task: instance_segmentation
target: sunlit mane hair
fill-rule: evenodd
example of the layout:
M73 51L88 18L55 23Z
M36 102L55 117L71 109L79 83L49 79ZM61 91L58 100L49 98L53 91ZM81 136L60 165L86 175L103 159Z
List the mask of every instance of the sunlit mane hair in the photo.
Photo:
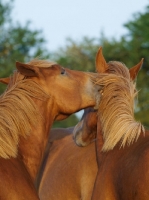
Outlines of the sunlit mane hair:
M28 64L33 66L37 66L42 68L43 66L44 68L51 67L53 65L58 64L56 62L45 60L40 60L37 58L38 59L31 60Z
M25 77L19 73L20 72L15 71L11 78L7 88L5 92L0 96L0 157L7 158L12 157L16 157L18 148L19 138L20 135L24 137L25 137L31 133L31 128L35 126L38 120L42 120L42 118L38 112L38 110L32 98L36 98L40 100L45 100L49 97L37 83L30 79L25 79Z
M100 75L103 77L98 80L98 84L103 86L103 95L100 102L99 107L99 114L102 128L104 143L102 150L104 151L108 151L112 149L120 142L120 145L124 147L127 143L129 145L137 140L141 132L144 132L144 128L140 122L136 122L134 118L134 100L137 93L134 82L131 80L128 68L123 64L119 62L113 61L108 63L108 69L107 71L111 74L106 74Z

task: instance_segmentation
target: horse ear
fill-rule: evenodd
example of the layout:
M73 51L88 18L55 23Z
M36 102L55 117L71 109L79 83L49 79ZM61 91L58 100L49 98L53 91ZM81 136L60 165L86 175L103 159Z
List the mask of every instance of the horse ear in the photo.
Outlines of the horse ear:
M6 78L0 78L0 82L5 84L9 84L10 78L8 77Z
M30 64L21 63L17 61L16 63L16 67L19 72L25 76L32 77L37 77L38 75L39 69L37 67L29 65Z
M108 66L104 57L102 53L102 47L100 47L96 55L96 60L95 67L96 65L96 70L98 73L102 73L106 72L106 71L108 68Z
M142 66L144 58L142 58L140 62L129 70L130 76L132 80L135 80L138 74L138 73Z

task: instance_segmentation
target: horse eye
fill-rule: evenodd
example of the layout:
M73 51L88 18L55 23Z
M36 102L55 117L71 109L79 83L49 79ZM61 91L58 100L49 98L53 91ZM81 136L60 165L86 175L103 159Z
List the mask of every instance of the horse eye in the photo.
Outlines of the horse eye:
M63 75L67 74L66 73L65 69L63 68L62 67L61 74Z

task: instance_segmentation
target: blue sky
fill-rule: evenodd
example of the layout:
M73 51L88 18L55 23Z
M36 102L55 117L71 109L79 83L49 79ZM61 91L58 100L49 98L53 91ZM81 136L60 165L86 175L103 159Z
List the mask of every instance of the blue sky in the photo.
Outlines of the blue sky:
M68 36L75 40L81 40L82 36L94 37L98 37L103 30L105 36L118 38L122 35L126 33L126 29L122 25L132 19L133 14L137 12L144 12L146 6L149 5L149 0L122 0L124 1L116 0L106 0L102 1L98 0L53 0L15 0L14 2L13 17L15 20L20 22L23 24L28 20L32 22L30 26L34 29L42 30L44 36L47 41L47 45L48 49L52 51L58 49L58 47L65 45L65 40Z

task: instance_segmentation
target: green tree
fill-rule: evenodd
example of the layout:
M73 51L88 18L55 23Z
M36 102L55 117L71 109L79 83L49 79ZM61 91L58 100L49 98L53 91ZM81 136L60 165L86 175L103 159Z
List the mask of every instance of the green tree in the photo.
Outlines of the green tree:
M13 8L13 0L9 0L9 1L0 0L0 54L0 77L6 77L10 75L15 68L15 61L17 60L23 62L27 62L32 59L36 57L47 58L51 58L52 55L51 55L45 47L46 40L42 38L44 38L41 31L37 30L33 30L30 28L31 24L30 22L25 22L27 23L23 26L19 23L18 22L14 22L12 18L11 17L11 12ZM55 122L53 126L54 127L67 127L74 126L78 121L78 119L74 114L67 119L62 121ZM4 84L0 84L0 92L2 92L5 88Z
M149 127L149 58L148 54L149 50L149 6L147 6L144 12L140 13L137 13L133 15L133 19L125 24L124 25L127 30L127 34L121 37L122 38L118 41L117 42L114 38L112 41L108 41L105 39L102 40L102 46L104 47L103 51L106 56L107 60L118 60L124 62L129 68L133 66L138 63L141 59L141 58L145 58L144 59L143 67L139 73L137 80L137 87L139 91L138 97L138 101L135 114L136 119L142 122L145 126Z
M125 26L128 30L128 35L126 35L127 43L127 49L129 49L130 54L132 61L136 61L142 59L140 58L144 58L144 63L137 82L138 82L138 89L140 89L139 95L138 108L136 114L136 118L141 120L144 124L145 125L149 127L149 58L148 54L149 50L149 7L148 5L143 13L137 13L134 15L134 19L125 24Z
M13 6L13 0L5 2L6 1L0 0L0 53L0 77L4 77L9 76L10 73L14 70L15 66L15 62L16 60L24 62L26 62L38 56L40 56L43 58L48 58L50 55L48 51L44 46L46 41L43 39L42 32L37 30L31 30L30 27L30 23L28 22L23 26L17 22L13 22L11 18L11 13ZM3 86L1 83L0 88L0 92L4 91L3 90Z
M92 38L84 37L78 42L77 42L69 38L66 41L66 46L59 49L58 50L54 55L54 59L59 63L62 65L72 69L84 71L95 71L95 55L99 46L97 43L96 39Z
M55 121L53 125L53 128L56 128L61 127L66 128L74 126L78 123L79 120L75 114L72 114L70 117L64 120L60 121Z

